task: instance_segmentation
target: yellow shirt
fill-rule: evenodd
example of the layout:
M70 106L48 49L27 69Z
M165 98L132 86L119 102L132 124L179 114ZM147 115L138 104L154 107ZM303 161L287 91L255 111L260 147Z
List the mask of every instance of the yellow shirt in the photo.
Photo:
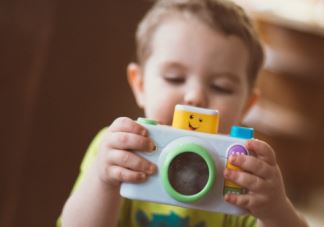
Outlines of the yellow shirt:
M148 202L124 199L119 219L119 226L124 227L156 227L160 226L171 227L235 227L252 227L256 226L256 220L254 217L246 215L242 216L227 215L222 213L216 213L173 206ZM106 129L103 129L95 138L90 145L82 162L80 174L73 188L74 191L83 179L87 170L92 162L96 157L101 139Z

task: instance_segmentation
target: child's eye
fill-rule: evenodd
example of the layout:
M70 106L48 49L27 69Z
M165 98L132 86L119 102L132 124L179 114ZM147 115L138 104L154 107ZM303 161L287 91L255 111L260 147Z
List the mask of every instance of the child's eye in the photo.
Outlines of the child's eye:
M222 86L213 84L212 86L211 84L211 90L215 92L215 93L224 94L228 95L233 94L233 90L229 88Z
M176 85L179 85L185 82L185 78L181 76L164 76L164 80L168 82L169 83Z

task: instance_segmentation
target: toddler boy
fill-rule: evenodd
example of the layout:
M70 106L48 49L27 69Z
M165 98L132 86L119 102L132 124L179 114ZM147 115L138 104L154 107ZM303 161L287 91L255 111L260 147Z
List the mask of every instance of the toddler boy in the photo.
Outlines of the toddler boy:
M218 110L221 115L219 132L228 133L232 125L239 124L245 114L254 104L256 100L255 81L263 60L263 53L260 43L250 22L241 9L232 3L220 0L161 0L156 2L140 23L136 35L138 63L131 63L127 68L129 82L139 107L143 108L147 118L153 119L163 124L171 125L174 108L177 103ZM139 150L154 150L154 145L145 128L128 118L123 117L115 120L107 129L103 130L91 144L81 168L81 174L74 190L64 208L62 218L63 226L155 226L256 226L295 226L307 226L298 214L286 195L281 173L277 163L273 149L266 142L251 139L246 145L247 149L253 152L256 156L230 156L230 162L234 165L240 167L243 171L224 170L224 177L247 189L249 193L242 195L226 194L224 199L228 202L248 210L254 216L235 216L139 201L121 199L119 192L121 182L141 183L155 173L156 166L132 152Z

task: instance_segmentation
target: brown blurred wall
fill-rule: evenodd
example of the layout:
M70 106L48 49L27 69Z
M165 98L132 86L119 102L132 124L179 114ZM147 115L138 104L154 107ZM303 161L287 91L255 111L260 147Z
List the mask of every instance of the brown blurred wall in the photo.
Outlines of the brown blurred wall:
M129 116L134 118L142 114L136 106L126 80L126 65L134 56L134 43L133 38L136 24L149 6L148 1L109 1L105 0L85 1L32 0L28 1L12 0L0 1L0 77L1 125L0 192L0 226L10 227L15 226L53 226L69 193L78 172L81 159L90 140L99 129L107 125L117 116Z

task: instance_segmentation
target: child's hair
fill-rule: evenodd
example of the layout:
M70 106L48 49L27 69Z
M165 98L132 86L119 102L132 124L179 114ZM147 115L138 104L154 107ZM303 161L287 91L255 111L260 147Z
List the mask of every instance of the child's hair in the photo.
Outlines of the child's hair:
M158 26L162 24L164 19L174 15L188 15L193 16L205 23L214 30L222 32L227 35L234 35L240 38L247 46L250 56L247 72L250 84L254 84L258 73L263 63L264 53L256 32L249 19L241 8L228 0L157 0L153 6L147 13L138 26L136 34L137 59L140 65L144 65L151 52L151 40Z

